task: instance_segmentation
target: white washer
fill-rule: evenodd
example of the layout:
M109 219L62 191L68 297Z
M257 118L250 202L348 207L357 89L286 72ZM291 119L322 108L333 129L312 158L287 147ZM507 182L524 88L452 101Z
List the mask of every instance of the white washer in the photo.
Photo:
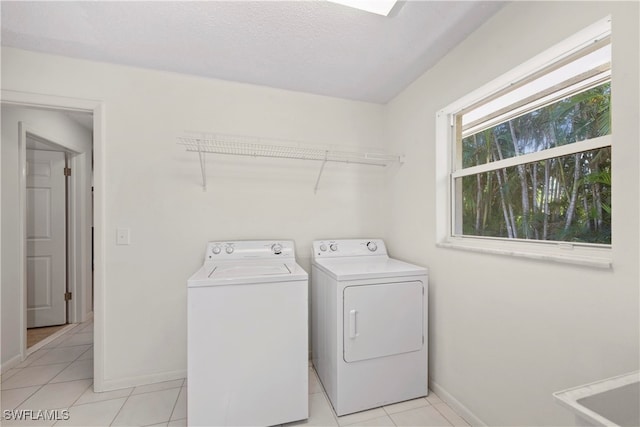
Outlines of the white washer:
M188 281L188 425L225 426L261 426L274 425L308 418L308 275L295 261L294 245L293 241L236 241L208 243L203 266Z
M337 415L342 415L428 395L427 326L428 276L425 268L389 258L383 241L379 239L327 240L313 242L312 285L311 297L312 309L312 357L314 366Z

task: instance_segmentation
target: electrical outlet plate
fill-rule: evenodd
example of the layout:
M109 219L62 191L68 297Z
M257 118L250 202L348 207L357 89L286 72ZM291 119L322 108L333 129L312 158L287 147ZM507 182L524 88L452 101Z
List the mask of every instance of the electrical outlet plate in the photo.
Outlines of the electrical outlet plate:
M116 241L117 245L129 245L130 243L130 230L127 228L118 228L117 231Z

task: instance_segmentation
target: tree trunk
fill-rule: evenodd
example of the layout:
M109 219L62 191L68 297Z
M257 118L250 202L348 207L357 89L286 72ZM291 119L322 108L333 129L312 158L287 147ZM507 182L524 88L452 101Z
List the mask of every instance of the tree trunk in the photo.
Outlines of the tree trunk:
M482 226L483 231L486 229L487 221L491 212L490 213L491 203L491 198L493 183L492 179L494 175L490 174L487 174L487 180L485 188L486 188L487 197L484 198L483 209Z
M513 207L511 203L509 203L508 206L509 213L511 221L512 232L513 238L518 238L517 225L515 218ZM504 171L506 176L506 171L503 170L503 173Z
M547 240L548 236L548 228L550 216L549 205L553 190L550 186L550 173L555 159L546 159L544 167L544 184L542 205L543 219L543 227L542 240ZM550 120L547 134L548 140L547 148L557 147L557 141L555 131L554 123Z
M530 212L528 190L528 184L524 165L521 164L516 166L517 171L520 179L522 208L522 226L524 234L524 238L527 239L530 237L529 222L529 216ZM515 154L519 157L520 153L514 128L513 124L513 120L508 121Z
M475 218L475 222L474 226L476 235L482 235L480 225L481 216L482 192L482 178L481 174L476 174L476 195ZM475 154L476 164L479 164L478 147L477 139L476 135L473 135L473 139L475 147Z
M595 203L595 209L596 215L595 222L596 230L598 231L602 228L603 222L603 212L600 187L600 183L593 183L593 192L594 192L593 196Z
M553 159L548 159L545 161L544 180L544 185L542 206L543 218L543 227L542 240L547 240L548 233L549 207L549 200L550 190L549 186L550 182L550 165Z
M603 220L602 196L601 191L600 182L596 181L592 185L593 197L595 208L596 215L595 222L595 227L598 232L602 228ZM601 175L601 171L599 166L597 163L595 166L595 173L599 176Z
M480 226L481 214L482 190L482 183L481 174L476 174L476 195L475 218L475 222L474 226L476 235L482 235Z
M533 163L529 165L525 168L530 170L530 174L532 186L531 203L533 208L532 211L533 215L537 215L540 211L541 202L538 199L538 190L537 165ZM532 221L531 227L533 231L535 240L539 240L539 227L535 226Z
M584 186L583 185L582 196L582 202L584 211L587 217L587 219L586 223L588 227L589 231L593 231L595 228L595 220L591 218L589 214L590 210L588 193L588 189Z
M507 225L507 230L509 238L517 238L517 229L512 204L507 201L507 195L505 191L505 187L508 177L505 169L502 169L495 172L498 179L499 186L500 188L501 202L507 206L503 207L505 216L505 221ZM503 158L502 152L496 135L494 133L493 138L495 143L496 151L498 154L497 159L502 160ZM495 161L496 159L495 153L492 152ZM509 215L505 214L508 210Z
M498 181L500 195L501 205L506 226L508 238L514 238L513 230L512 228L510 219L507 210L505 199L505 193L502 181L502 177L500 171L496 169L495 173Z
M577 195L579 187L580 173L580 153L574 155L574 177L570 201L567 211L566 220L564 230L567 231L572 224L576 206Z

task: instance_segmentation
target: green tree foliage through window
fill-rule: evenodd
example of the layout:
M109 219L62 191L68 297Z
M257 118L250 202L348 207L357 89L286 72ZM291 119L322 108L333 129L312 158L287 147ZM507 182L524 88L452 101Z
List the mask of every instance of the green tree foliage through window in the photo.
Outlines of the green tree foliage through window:
M490 171L457 178L456 186L462 190L461 206L456 207L462 212L462 231L463 235L611 244L611 146L601 148ZM611 102L610 81L476 133L462 138L462 168L470 167L537 152L611 134L610 108Z

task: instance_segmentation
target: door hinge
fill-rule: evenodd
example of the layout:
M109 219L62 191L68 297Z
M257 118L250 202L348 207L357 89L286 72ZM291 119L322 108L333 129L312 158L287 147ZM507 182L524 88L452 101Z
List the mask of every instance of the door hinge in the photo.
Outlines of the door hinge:
M65 292L64 297L65 301L68 301L72 300L72 292Z
M65 167L64 170L64 176L71 176L71 168L67 167Z

